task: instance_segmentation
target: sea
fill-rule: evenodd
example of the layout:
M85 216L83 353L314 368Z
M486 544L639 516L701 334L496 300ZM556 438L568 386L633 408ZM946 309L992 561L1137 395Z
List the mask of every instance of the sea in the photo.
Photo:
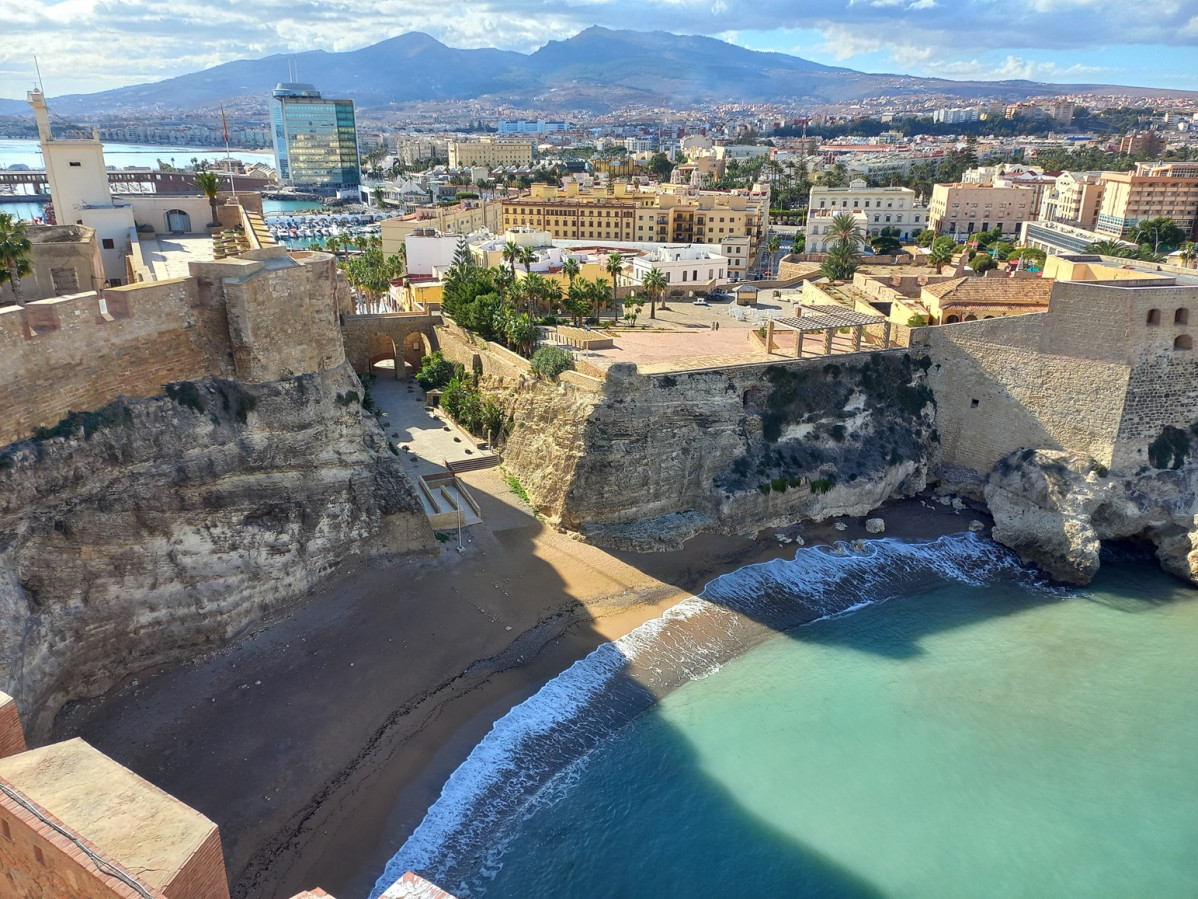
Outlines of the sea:
M226 157L224 148L197 148L111 143L104 142L105 164L113 168L139 167L157 169L159 161L181 168L189 167L193 160L214 160ZM18 164L36 170L44 170L44 161L36 139L0 139L0 171ZM31 220L42 215L41 204L25 201L6 201L0 193L0 211L21 219ZM273 165L273 153L269 150L250 150L233 148L228 154L247 163L263 162ZM312 207L312 203L306 203L302 208ZM280 206L280 210L288 208L301 208Z
M964 534L927 541L886 540L799 549L793 558L744 567L711 582L701 594L577 663L500 720L446 783L439 798L378 879L373 897L411 868L464 899L636 897L1198 897L1198 592L1134 552L1108 553L1097 579L1085 589L1054 586L1020 565L1011 553L981 536Z

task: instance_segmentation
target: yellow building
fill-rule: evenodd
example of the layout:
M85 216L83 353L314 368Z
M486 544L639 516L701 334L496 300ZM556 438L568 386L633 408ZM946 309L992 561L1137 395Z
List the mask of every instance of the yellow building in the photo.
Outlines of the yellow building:
M533 155L533 143L526 139L498 139L485 137L478 141L449 141L448 146L449 168L484 167L490 169L509 166L531 166Z
M1164 164L1138 163L1135 172L1107 172L1103 176L1104 189L1096 231L1116 237L1126 237L1141 220L1163 217L1172 218L1191 240L1198 231L1198 162Z
M934 185L928 211L928 227L938 234L957 238L999 227L1004 235L1015 236L1022 222L1033 218L1037 210L1034 190L1027 187L998 187L987 184L938 183Z
M467 234L484 229L495 231L499 227L501 208L501 202L466 201L449 207L432 206L422 207L407 215L385 220L379 223L384 257L398 253L405 245L405 238L415 230L432 227L443 233Z
M683 185L663 185L647 191L624 183L614 184L610 193L583 189L575 182L567 182L565 186L533 185L530 196L504 202L502 221L504 229L530 227L550 232L555 239L722 244L728 237L749 237L751 258L768 228L768 195L743 192L706 191Z

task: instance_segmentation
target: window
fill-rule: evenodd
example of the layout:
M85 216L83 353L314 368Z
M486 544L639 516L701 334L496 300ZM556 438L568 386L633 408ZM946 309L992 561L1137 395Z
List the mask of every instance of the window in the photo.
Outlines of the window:
M104 238L101 243L103 249L110 249L110 250L115 248L114 240L110 238Z
M979 400L975 399L971 399L971 408L978 408L979 406Z
M1185 308L1179 308L1175 311L1174 320L1174 325L1188 325L1188 310Z
M70 168L71 167L81 167L81 162L76 161L72 161L68 163Z
M1192 350L1192 338L1188 335L1180 335L1175 340L1173 346L1174 350L1183 351L1188 351Z
M2 829L3 837L11 842L13 838L11 832L10 826L7 820L0 821L0 831Z

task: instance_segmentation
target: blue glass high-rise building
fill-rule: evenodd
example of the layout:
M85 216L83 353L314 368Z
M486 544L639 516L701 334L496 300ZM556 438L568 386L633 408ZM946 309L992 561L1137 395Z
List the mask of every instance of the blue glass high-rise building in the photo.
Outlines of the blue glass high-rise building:
M280 182L299 189L330 194L360 187L360 168L353 101L325 99L313 85L300 83L279 83L272 94L271 119L276 168Z

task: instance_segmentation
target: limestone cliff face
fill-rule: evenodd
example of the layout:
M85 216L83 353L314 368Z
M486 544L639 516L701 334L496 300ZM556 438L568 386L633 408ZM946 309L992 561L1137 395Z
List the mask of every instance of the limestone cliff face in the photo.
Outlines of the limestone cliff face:
M894 352L862 355L836 361L816 360L642 377L631 367L613 366L600 390L527 381L507 395L515 424L504 451L505 462L549 520L609 545L648 548L673 546L700 529L742 533L768 526L846 514L861 516L891 496L916 492L925 486L934 402L926 383L926 362ZM493 381L487 388L495 393L503 386Z
M984 486L985 499L994 518L993 538L1016 550L1025 561L1038 565L1057 580L1086 585L1098 570L1100 541L1133 538L1149 540L1155 545L1163 568L1198 585L1198 467L1186 457L1174 457L1158 468L1147 466L1136 472L1114 473L1064 451L1028 450L1016 451L998 462Z
M214 379L170 385L168 397L119 401L0 450L0 685L17 698L32 736L43 735L63 702L103 691L128 674L216 644L307 590L349 556L425 551L436 544L413 487L374 420L360 409L361 386L347 363L327 371L256 385Z

